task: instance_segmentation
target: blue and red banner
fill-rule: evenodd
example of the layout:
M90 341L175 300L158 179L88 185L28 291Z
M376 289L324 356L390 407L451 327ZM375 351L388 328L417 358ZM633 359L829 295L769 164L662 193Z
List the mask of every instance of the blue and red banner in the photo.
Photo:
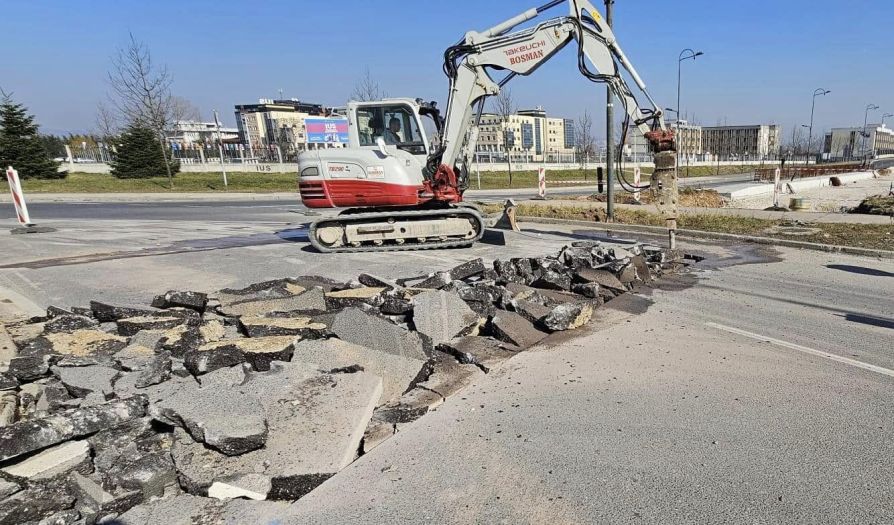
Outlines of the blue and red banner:
M348 143L348 123L347 119L328 118L306 118L305 123L308 143Z

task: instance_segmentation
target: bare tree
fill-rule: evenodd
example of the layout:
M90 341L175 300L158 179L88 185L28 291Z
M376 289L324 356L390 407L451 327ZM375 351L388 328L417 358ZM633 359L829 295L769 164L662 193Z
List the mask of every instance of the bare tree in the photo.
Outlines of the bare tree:
M511 135L511 131L508 126L511 116L517 112L517 107L511 92L509 88L501 88L500 93L492 100L492 111L500 117L502 126L501 132L505 151L506 151L509 176L509 185L511 188L512 182L512 174L510 137L514 139Z
M383 91L382 91L377 81L372 78L369 68L366 68L363 77L356 83L350 99L363 102L379 100L386 97L388 95Z
M596 150L595 139L593 135L592 124L592 117L586 109L583 114L576 120L574 128L574 147L582 170L586 170L590 154L595 156Z
M172 78L165 65L159 66L153 63L149 48L130 34L127 46L119 49L112 60L112 69L107 76L112 90L112 103L129 124L140 124L148 127L155 132L161 146L170 187L173 188L173 177L165 143L165 131L172 120L173 97L171 93Z
M171 123L176 123L182 121L197 121L201 120L201 111L192 102L185 98L177 96L171 96L169 100L169 115Z
M119 119L113 110L104 102L97 103L95 122L96 130L96 134L100 136L103 140L107 142L118 136L121 130L121 124Z

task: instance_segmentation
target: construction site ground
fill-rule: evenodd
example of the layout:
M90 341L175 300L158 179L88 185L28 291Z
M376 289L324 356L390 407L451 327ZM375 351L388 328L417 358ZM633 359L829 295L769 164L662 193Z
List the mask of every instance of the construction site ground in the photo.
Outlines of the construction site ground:
M583 332L553 339L505 362L290 506L275 511L282 523L554 522L706 522L725 514L734 522L884 522L893 512L894 488L883 481L894 468L894 409L889 401L894 368L890 288L894 264L878 259L742 244L684 243L683 250L706 257L689 272L607 304ZM479 257L485 260L550 253L573 241L605 234L578 226L523 224L523 232L496 232L472 249L323 256L308 249L305 224L316 217L292 202L195 201L178 203L74 204L45 205L43 222L57 232L6 237L0 275L0 305L7 314L41 312L47 305L82 305L92 299L119 304L144 304L170 288L208 291L289 276L318 274L338 279L352 279L361 271L394 278L424 274ZM8 212L0 224L11 229L15 223Z

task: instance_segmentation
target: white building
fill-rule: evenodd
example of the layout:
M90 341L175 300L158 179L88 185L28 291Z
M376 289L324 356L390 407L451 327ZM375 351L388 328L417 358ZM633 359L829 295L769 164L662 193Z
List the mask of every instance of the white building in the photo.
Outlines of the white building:
M894 131L883 124L868 124L865 129L867 136L863 136L864 127L853 127L833 128L825 134L823 156L824 160L842 160L861 159L865 156L872 157L879 155L894 154Z
M501 115L490 113L483 113L479 124L479 134L476 148L479 158L483 159L503 160L507 154L511 154L513 160L536 162L548 161L559 162L572 162L574 151L574 122L570 119L547 117L542 107L531 110L523 110L509 116L505 122Z
M173 129L166 132L169 141L181 144L207 143L209 144L218 142L218 132L217 125L213 122L185 121L179 121L174 124ZM220 136L224 143L234 141L239 138L239 132L237 128L220 126Z
M756 125L724 126L705 126L701 128L702 144L702 152L715 158L719 155L720 159L729 160L749 159L754 160L765 159L778 153L781 129L777 124L760 124Z

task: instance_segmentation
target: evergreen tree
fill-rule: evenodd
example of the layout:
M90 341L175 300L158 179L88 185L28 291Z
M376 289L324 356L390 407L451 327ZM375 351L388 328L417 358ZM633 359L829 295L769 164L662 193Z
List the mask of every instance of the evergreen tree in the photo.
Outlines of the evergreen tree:
M66 177L66 173L58 170L59 164L51 159L46 149L44 142L38 133L38 127L34 122L34 116L28 115L24 106L13 102L9 95L0 91L2 98L0 102L0 168L5 170L7 166L11 166L17 170L21 178L54 179Z
M117 151L117 155L111 164L111 174L117 178L144 178L164 176L167 172L161 146L153 130L140 124L133 124L125 130L121 136ZM173 161L170 165L172 174L179 171L179 162Z

